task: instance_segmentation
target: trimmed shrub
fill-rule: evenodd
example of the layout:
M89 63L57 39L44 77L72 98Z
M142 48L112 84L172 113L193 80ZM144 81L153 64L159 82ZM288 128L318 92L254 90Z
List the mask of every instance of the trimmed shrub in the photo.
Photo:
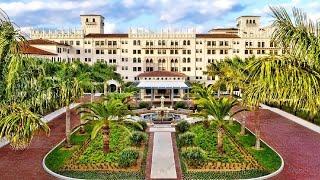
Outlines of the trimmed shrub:
M203 150L199 147L188 147L190 148L183 149L181 155L182 153L182 157L186 160L187 164L194 167L198 167L203 165L206 159L206 155L204 150Z
M130 137L130 140L133 145L136 146L141 146L141 144L145 142L147 138L147 137L146 133L137 131L135 133L134 131Z
M177 102L175 105L175 109L180 109L178 108L185 109L186 109L187 106L185 102L181 101Z
M150 104L147 102L143 102L143 101L139 103L139 109L147 108L148 110L150 108Z
M146 121L142 120L140 120L136 122L138 123L143 127L143 131L145 131L146 130L148 126Z
M194 145L195 134L190 132L185 132L187 133L180 134L178 138L179 147L180 146L182 147L186 146L190 146Z
M119 165L122 167L129 167L135 164L139 156L139 152L137 150L129 148L130 149L126 149L120 152L119 157Z
M190 126L190 124L186 121L185 120L183 121L178 122L176 126L176 130L180 132L181 133L183 133L189 130Z

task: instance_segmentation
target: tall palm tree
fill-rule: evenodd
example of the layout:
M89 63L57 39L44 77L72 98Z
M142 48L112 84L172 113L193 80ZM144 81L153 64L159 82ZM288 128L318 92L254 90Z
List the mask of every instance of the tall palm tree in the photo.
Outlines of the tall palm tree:
M80 71L79 72L79 68L78 64L74 63L64 63L62 69L58 73L57 79L59 88L60 89L61 97L60 97L66 107L66 146L69 147L71 146L70 141L71 129L70 110L70 106L72 102L74 102L82 96L85 88L91 87L91 80L88 75L87 73L84 73Z
M223 138L225 130L224 126L227 119L228 120L227 118L231 118L236 114L242 111L243 110L240 110L233 112L230 110L234 107L238 105L238 101L235 99L225 98L227 97L219 98L217 99L212 96L209 96L209 97L198 100L197 103L203 108L199 113L200 116L205 116L208 120L209 116L213 117L212 121L213 120L217 122L217 151L221 154L223 154Z
M31 111L29 107L25 105L13 103L9 105L0 104L0 138L5 137L9 141L12 148L17 149L24 149L29 146L36 132L43 131L48 135L50 130L46 123L41 119L41 116Z
M110 133L110 123L113 121L121 122L125 119L124 118L129 112L126 105L122 103L122 101L118 99L112 99L101 102L98 102L90 103L82 105L84 116L83 114L83 119L94 122L94 127L92 131L91 138L93 139L97 136L98 132L102 131L104 146L103 144L103 149L105 153L111 152L110 151L109 141Z
M285 104L290 106L295 109L302 109L308 111L312 117L318 112L320 101L320 93L319 89L320 81L320 68L319 64L320 46L320 24L308 19L308 15L300 10L295 8L292 11L293 16L291 17L284 7L271 7L274 19L273 25L275 29L273 36L273 41L281 47L284 48L284 54L268 56L262 58L258 58L250 62L247 69L250 73L248 80L250 82L250 86L245 93L245 100L256 107L259 103L270 102L277 105Z

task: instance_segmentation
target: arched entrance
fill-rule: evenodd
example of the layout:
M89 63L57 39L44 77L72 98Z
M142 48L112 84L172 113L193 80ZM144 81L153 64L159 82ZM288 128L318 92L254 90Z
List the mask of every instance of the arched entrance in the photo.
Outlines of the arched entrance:
M119 82L115 80L111 79L113 80L109 80L105 83L104 92L105 96L107 92L117 92L119 90L121 93L121 88Z
M111 84L109 85L110 91L110 92L114 92L117 91L117 86L115 84Z

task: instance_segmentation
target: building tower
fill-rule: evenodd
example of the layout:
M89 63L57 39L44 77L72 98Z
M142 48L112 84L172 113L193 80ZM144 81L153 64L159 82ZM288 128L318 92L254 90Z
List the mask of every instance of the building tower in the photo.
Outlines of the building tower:
M103 34L104 32L104 17L100 15L80 15L81 20L81 24L82 30L83 30L85 35L90 34Z
M259 31L260 25L260 16L239 16L241 17L237 18L237 27L239 30L240 36L242 35L246 35L255 34Z

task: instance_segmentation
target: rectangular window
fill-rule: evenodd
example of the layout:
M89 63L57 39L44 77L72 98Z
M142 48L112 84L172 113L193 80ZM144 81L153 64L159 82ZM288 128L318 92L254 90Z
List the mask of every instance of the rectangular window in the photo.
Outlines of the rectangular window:
M80 54L81 53L80 50L76 50L76 54Z
M76 41L76 45L80 45L80 41Z

